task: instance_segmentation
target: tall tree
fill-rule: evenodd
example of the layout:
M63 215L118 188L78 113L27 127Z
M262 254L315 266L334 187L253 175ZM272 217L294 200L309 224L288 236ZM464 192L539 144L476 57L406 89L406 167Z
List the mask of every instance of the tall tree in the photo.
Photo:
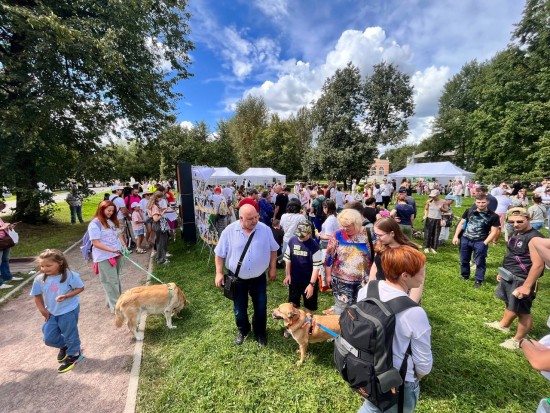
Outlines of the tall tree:
M239 172L243 172L248 168L253 166L254 154L251 150L262 131L267 127L269 119L269 110L262 97L258 97L250 95L237 103L234 116L229 121L229 128L231 135L233 146L239 162Z
M41 218L37 182L41 181L53 187L68 176L78 175L82 164L92 162L103 136L115 127L115 120L126 118L131 131L137 138L147 138L156 134L164 123L171 120L174 100L178 96L170 89L177 81L188 78L189 52L194 46L187 38L189 14L185 11L186 0L165 0L142 2L104 2L93 0L8 0L0 4L0 115L0 146L4 155L0 167L0 184L14 189L17 196L16 218L33 223Z
M310 163L319 164L318 169L322 170L327 178L346 181L364 176L368 167L378 152L378 144L397 144L405 138L408 130L408 119L414 112L410 79L391 64L381 63L373 67L373 73L362 82L358 68L349 63L344 69L337 70L335 74L324 83L322 96L314 103L313 112L317 135L308 157ZM309 165L307 169L310 173L315 170L315 166Z

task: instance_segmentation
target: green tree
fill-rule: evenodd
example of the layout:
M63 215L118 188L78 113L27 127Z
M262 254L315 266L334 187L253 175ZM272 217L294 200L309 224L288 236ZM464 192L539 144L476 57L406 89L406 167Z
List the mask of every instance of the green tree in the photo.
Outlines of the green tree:
M417 145L405 145L395 148L387 149L381 157L381 159L388 159L390 162L391 171L393 172L401 170L407 166L407 159L413 155L417 150Z
M358 68L349 63L344 69L338 69L334 75L325 82L322 95L313 105L313 117L316 128L316 136L308 156L308 174L320 169L327 178L348 182L353 178L358 179L365 175L366 169L378 152L377 145L382 144L397 144L405 138L408 127L408 118L415 112L412 100L412 88L408 76L401 73L391 64L382 63L373 67L373 74L362 82Z
M194 46L187 38L189 14L185 11L186 2L182 0L165 0L142 2L103 2L92 0L71 1L65 0L11 0L0 3L0 67L0 146L4 155L0 167L0 184L13 189L17 196L16 219L34 223L40 219L40 201L36 185L39 180L53 187L67 177L81 174L83 163L94 163L94 157L100 150L101 137L114 128L116 119L127 119L131 131L139 138L153 137L166 122L171 120L174 100L179 96L170 89L177 81L188 78L189 52ZM168 72L161 68L164 62L171 67Z
M237 103L234 115L229 121L229 129L231 136L232 144L235 149L235 154L238 160L238 173L242 173L247 169L254 166L255 158L254 154L251 150L254 146L261 132L267 127L269 119L269 111L262 97L258 97L250 95Z

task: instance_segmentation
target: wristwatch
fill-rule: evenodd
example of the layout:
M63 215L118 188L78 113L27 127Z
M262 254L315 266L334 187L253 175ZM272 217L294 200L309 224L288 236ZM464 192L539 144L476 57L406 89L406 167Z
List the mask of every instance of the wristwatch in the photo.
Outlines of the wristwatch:
M316 283L317 282L309 282L309 286L310 285L313 287L315 287Z

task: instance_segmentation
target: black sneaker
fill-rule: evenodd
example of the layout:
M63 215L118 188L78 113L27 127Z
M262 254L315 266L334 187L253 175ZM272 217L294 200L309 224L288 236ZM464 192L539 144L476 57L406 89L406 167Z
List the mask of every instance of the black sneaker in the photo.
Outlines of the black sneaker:
M267 346L267 338L264 336L260 336L262 337L257 337L256 340L260 346L264 347Z
M469 280L470 277L468 276L462 276L462 279L465 281Z
M239 332L235 339L235 344L238 345L242 345L247 335L243 334L240 332Z
M67 348L67 346L65 346L59 350L57 357L57 361L60 363L62 363L67 357L67 352L66 354Z
M474 289L475 287L476 289L481 287L482 286L482 282L476 281L474 285Z
M65 360L63 362L59 367L58 369L58 373L63 373L71 370L78 363L85 357L80 354L80 355L71 356L67 356Z

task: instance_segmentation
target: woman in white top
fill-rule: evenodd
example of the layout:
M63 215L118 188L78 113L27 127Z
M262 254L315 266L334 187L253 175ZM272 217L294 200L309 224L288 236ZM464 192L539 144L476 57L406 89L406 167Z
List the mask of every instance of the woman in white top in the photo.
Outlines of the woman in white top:
M420 391L419 380L431 372L433 361L431 346L431 327L426 313L419 305L401 312L395 316L395 332L393 340L393 366L399 370L403 362L409 343L411 344L411 356L408 360L404 389L404 402L403 411L409 413L414 411L418 401ZM378 282L380 301L385 302L400 296L406 296L411 289L419 288L424 283L426 257L419 251L406 245L388 249L381 254L381 263L387 280ZM379 409L366 399L358 413L380 413ZM358 292L358 301L366 297L366 286ZM387 411L397 411L396 406Z
M330 200L325 200L323 203L323 211L327 217L325 221L322 225L322 229L319 235L320 241L321 239L320 246L321 250L327 249L326 248L329 240L332 236L339 228L339 224L337 220L336 206L334 201Z
M435 254L438 246L441 227L442 212L448 212L448 206L444 200L439 198L440 193L439 190L433 189L429 195L430 199L426 204L423 218L425 222L424 233L424 252L427 253L431 252Z
M456 201L456 205L457 207L461 207L462 205L462 198L464 186L461 180L456 181L456 185L453 191L453 193L455 196Z
M533 205L527 209L530 215L530 223L533 229L540 230L544 226L544 222L548 215L546 209L542 204L542 198L535 195L533 198L534 205Z
M286 248L290 239L294 234L298 224L303 221L307 221L307 217L301 213L301 204L297 201L290 201L287 206L287 212L281 216L280 225L284 231L283 244L282 252L286 251Z

